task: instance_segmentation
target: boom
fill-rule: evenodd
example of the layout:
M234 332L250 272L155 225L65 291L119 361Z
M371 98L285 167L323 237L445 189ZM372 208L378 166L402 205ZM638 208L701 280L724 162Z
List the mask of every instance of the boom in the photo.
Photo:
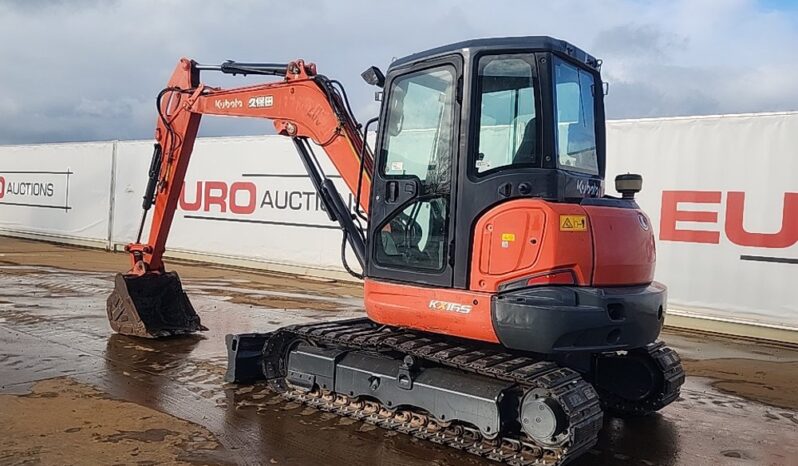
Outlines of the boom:
M125 247L132 257L132 273L139 276L149 271L163 271L162 258L201 119L202 114L271 119L278 133L293 138L314 185L324 202L331 219L339 221L359 260L363 262L363 238L331 182L322 175L307 143L308 139L323 148L364 212L368 212L373 156L367 147L344 94L335 87L338 83L316 73L316 66L299 60L286 64L252 64L228 62L218 66L199 65L192 60L183 57L178 64L166 88L157 96L158 119L155 135L157 141L150 170L150 179L143 201L144 213L136 242ZM284 80L245 87L228 89L209 87L199 81L200 70L214 70L232 74L283 75ZM140 243L148 209L155 204L151 229L146 243Z

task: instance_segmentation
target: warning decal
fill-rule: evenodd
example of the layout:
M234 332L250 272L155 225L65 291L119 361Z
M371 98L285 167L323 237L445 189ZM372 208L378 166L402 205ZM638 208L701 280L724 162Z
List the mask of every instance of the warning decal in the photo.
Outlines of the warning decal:
M587 223L585 215L560 215L560 231L587 231Z

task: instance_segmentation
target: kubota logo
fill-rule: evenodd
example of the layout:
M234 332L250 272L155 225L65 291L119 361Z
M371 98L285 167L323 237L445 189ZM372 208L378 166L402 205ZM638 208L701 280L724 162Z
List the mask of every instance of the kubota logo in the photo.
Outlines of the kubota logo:
M428 307L433 310L440 311L448 311L466 314L470 313L472 309L472 305L467 305L437 300L430 300Z
M258 108L273 107L273 96L269 95L264 96L260 96L252 97L248 100L248 108Z
M243 102L239 99L224 99L217 99L214 101L214 105L217 109L221 110L243 108Z
M583 195L594 196L598 194L600 187L598 184L593 184L588 181L584 180L579 180L576 184L577 191Z

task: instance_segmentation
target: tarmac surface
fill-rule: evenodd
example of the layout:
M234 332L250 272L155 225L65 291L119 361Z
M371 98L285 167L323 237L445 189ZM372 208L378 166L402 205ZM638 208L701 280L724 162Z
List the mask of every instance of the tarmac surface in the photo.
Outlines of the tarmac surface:
M0 237L0 465L53 464L349 464L458 465L491 464L467 454L284 401L262 385L236 386L222 382L226 361L224 334L269 330L288 324L362 316L360 288L354 284L170 262L169 267L178 271L201 319L210 330L199 336L153 341L113 335L106 321L105 300L113 285L113 273L128 268L126 255ZM679 400L656 415L626 421L606 416L599 443L574 465L798 465L798 348L702 335L677 334L666 330L661 337L681 354L689 375Z

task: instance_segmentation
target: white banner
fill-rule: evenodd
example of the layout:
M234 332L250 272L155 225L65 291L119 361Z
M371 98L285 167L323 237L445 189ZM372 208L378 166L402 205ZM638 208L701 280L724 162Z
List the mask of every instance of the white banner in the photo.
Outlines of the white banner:
M638 196L639 205L650 215L657 237L658 257L656 278L669 286L670 308L694 312L701 315L798 328L798 113L767 114L619 121L609 122L607 127L608 155L607 186L610 191L616 174L629 172L643 174L643 191Z
M199 139L195 146L169 239L168 249L208 254L308 268L342 270L340 259L341 234L337 224L328 218L290 139L278 136ZM152 142L120 142L118 146L118 167L116 189L116 209L113 240L116 244L133 241L140 219L139 214L152 148ZM335 181L342 195L351 204L353 198L323 152L317 148L320 164Z
M658 258L656 279L668 285L672 311L798 329L798 157L798 113L767 114L618 121L607 122L608 152L607 191L612 193L614 175L627 172L643 174L644 186L637 200L651 218L657 236ZM327 217L290 140L280 136L226 138L204 138L197 141L168 244L168 251L201 255L211 261L261 263L264 267L285 266L307 271L342 271L340 252L341 233ZM0 232L45 236L49 239L123 245L134 240L141 217L141 203L152 151L150 140L113 143L63 144L0 147ZM338 182L339 189L351 206L352 197L321 150L316 150L320 163ZM497 144L508 137L497 131Z
M36 236L59 240L97 243L104 246L108 240L108 229L113 143L54 144L19 146L0 146L0 232Z

